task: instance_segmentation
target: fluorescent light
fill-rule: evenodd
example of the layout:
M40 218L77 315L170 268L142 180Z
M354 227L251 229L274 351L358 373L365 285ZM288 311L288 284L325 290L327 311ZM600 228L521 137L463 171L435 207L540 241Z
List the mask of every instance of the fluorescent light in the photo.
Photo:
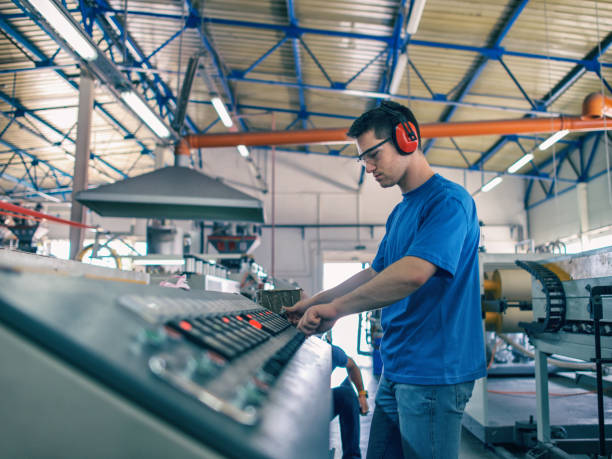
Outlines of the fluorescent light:
M538 146L539 150L545 150L555 143L561 139L569 133L569 130L565 129L557 132L552 135Z
M95 47L88 41L83 32L72 23L52 0L30 0L31 5L39 12L42 17L66 42L72 49L84 59L88 61L95 60L98 54Z
M399 55L393 75L391 81L389 88L389 94L395 94L399 88L408 60L407 52L404 52Z
M238 145L237 148L241 156L246 158L249 156L249 152L248 148L244 145Z
M223 124L227 127L233 127L233 122L227 110L225 105L222 100L218 97L212 97L211 101L221 120Z
M406 29L406 34L412 35L416 33L420 22L423 11L425 6L426 0L414 0L409 20Z
M494 178L484 185L482 186L481 191L483 192L487 192L494 188L495 187L500 183L502 182L502 178L498 176Z
M153 132L161 138L169 137L170 131L145 102L133 91L127 91L120 94L124 101L142 120Z
M508 173L514 173L521 169L522 167L534 158L534 154L529 153L527 154L526 154L510 166L507 170Z

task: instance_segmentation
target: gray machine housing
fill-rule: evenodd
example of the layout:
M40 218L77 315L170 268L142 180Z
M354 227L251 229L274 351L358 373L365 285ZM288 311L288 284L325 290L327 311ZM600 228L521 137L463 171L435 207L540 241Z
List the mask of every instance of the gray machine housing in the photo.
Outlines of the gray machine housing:
M163 352L173 352L178 348L195 351L196 347L188 342L170 343L142 340L151 325L119 303L118 299L126 295L150 295L179 299L210 300L254 308L259 306L238 295L198 291L192 292L149 286L50 275L17 273L6 270L0 273L0 360L5 366L0 374L1 457L151 457L320 458L328 455L331 396L329 381L331 366L329 345L315 338L306 340L285 367L260 409L254 426L244 425L154 375L147 366L151 356ZM298 332L291 327L263 344L228 363L222 374L229 390L246 383L245 378L256 372L264 358L282 347Z

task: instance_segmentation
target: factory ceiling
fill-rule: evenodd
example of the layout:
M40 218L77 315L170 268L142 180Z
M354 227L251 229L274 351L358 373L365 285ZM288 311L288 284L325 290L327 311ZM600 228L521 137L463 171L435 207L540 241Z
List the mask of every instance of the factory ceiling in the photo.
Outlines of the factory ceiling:
M484 121L581 115L582 102L589 92L612 92L612 2L577 0L514 1L394 0L382 1L324 0L114 0L54 1L93 47L75 51L76 43L48 25L48 17L33 6L50 0L0 0L0 195L69 200L73 174L80 75L83 68L96 79L92 127L89 184L102 185L153 171L160 145L170 147L184 135L347 128L358 114L387 98L409 105L422 123ZM573 132L543 152L537 147L550 133L427 138L422 145L431 164L445 167L506 173L509 166L529 152L535 158L519 172L528 180L554 174L553 159L558 162L582 144L583 140L602 133ZM355 156L353 144L284 145L283 151L306 154ZM144 100L163 124L157 134L129 109L125 94L131 91ZM230 112L233 126L226 128L212 102L217 97ZM191 150L192 165L201 164L202 150ZM576 170L576 179L588 179L588 169ZM193 76L190 91L180 91ZM179 112L186 106L184 123Z

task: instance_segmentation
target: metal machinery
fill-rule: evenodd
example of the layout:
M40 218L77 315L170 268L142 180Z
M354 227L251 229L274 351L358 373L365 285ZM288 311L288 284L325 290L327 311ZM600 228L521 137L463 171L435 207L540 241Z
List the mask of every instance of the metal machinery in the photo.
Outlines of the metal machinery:
M567 457L567 453L597 453L603 456L610 450L610 441L607 446L605 437L612 434L612 425L605 425L604 414L608 402L603 395L602 367L612 356L612 251L608 248L585 253L544 259L544 254L497 255L481 254L483 309L486 313L485 325L487 330L510 333L525 331L533 348L535 383L532 378L488 378L478 381L473 397L466 410L464 425L486 444L514 443L531 448L530 457ZM585 393L571 384L562 385L547 378L553 366L589 368L597 372L597 393ZM554 403L549 403L549 395L552 391L557 395L581 395L581 397L555 397ZM581 364L567 361L564 357L586 361ZM535 386L535 400L527 395ZM550 355L559 356L557 360L547 359Z
M35 234L39 227L40 221L32 219L26 216L22 216L14 213L2 212L0 215L0 226L7 228L17 239L18 243L17 248L22 251L32 253L36 253L37 249L34 239ZM39 211L43 205L37 204L34 210ZM0 237L0 247L3 242Z
M207 458L319 458L328 456L331 395L329 384L331 364L329 346L317 338L306 339L282 317L240 295L198 290L187 291L136 284L140 280L120 282L102 280L111 269L82 265L83 270L95 269L97 279L40 273L36 268L17 272L10 264L0 269L0 359L4 368L0 375L2 426L0 430L0 457L90 457Z

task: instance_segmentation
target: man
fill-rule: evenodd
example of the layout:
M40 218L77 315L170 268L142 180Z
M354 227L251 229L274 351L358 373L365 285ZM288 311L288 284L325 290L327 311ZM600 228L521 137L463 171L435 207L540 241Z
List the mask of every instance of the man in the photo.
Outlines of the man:
M418 123L410 110L396 103L387 102L361 115L350 128L348 136L356 139L360 160L383 188L398 186L404 197L388 217L385 234L372 265L334 288L321 292L286 309L288 317L306 334L320 333L332 327L339 317L372 309L383 308L381 322L384 332L381 344L383 371L377 394L368 447L368 458L388 458L399 457L448 459L458 457L462 415L476 379L485 376L486 369L479 294L478 265L479 225L474 201L464 189L434 173L421 150Z
M338 367L345 367L347 371L348 376L341 385L332 389L333 409L332 419L339 415L339 419L342 448L342 459L354 459L361 458L360 441L360 427L359 414L365 416L369 410L367 399L368 394L363 385L363 381L361 371L352 358L348 357L344 351L338 346L332 345L332 371ZM353 383L358 394L357 397L351 386L349 380Z

